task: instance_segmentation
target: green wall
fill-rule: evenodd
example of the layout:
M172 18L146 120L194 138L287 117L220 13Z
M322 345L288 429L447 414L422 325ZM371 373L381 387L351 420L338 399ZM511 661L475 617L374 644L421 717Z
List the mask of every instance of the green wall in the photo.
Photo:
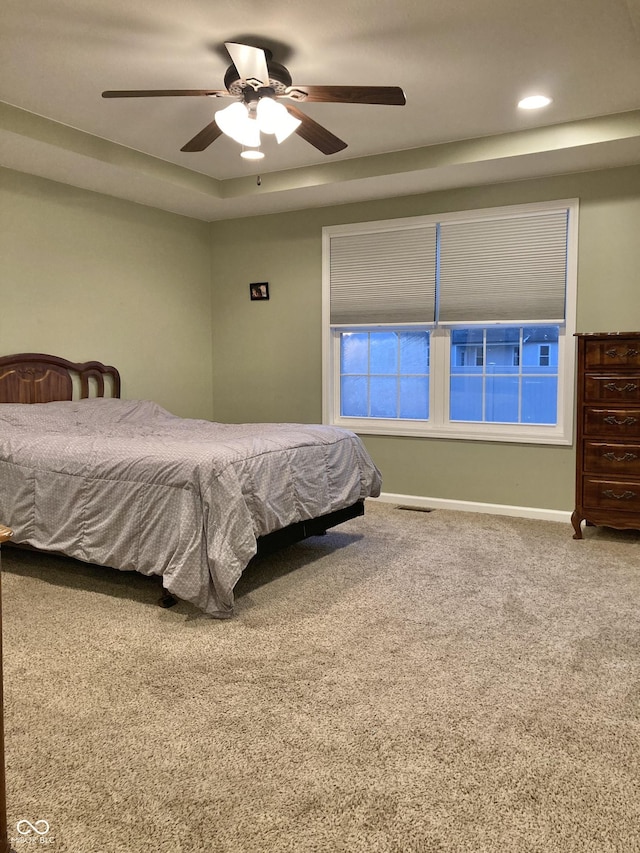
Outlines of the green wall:
M216 223L211 225L214 308L213 315L213 376L214 418L223 421L321 421L321 228L327 225L577 197L580 201L578 313L578 331L640 330L640 167L611 170L448 191ZM570 511L573 503L575 448L367 435L363 439L383 473L384 492ZM271 296L269 302L250 302L248 284L254 281L269 281Z
M324 225L574 197L580 198L578 327L579 331L640 330L640 166L620 169L441 192L209 224L0 168L0 296L0 354L41 350L76 360L98 359L115 365L122 371L124 396L154 399L179 415L230 421L280 421L319 422L321 418L321 232ZM364 440L383 473L385 492L458 500L568 510L573 506L574 448L366 435ZM250 302L249 282L270 281L270 301Z
M212 412L210 246L209 226L205 223L13 171L0 169L0 292L2 298L0 316L0 354L38 351L62 356L74 361L97 360L116 365L123 376L123 397L153 399L177 414L210 418Z

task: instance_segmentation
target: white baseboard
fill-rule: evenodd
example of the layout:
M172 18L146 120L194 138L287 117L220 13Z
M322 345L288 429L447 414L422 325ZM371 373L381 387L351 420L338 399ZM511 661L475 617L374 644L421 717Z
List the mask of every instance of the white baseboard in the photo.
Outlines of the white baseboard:
M571 512L549 509L455 500L389 493L383 492L379 497L371 500L405 506L420 508L442 509L520 517L540 520L570 523Z

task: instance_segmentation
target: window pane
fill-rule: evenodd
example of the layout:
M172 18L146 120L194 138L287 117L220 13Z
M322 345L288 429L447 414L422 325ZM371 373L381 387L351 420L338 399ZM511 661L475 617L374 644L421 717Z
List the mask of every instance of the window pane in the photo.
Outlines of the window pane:
M452 376L450 387L450 420L482 421L482 377L470 376Z
M371 394L370 413L371 417L386 418L397 418L398 388L397 377L389 377L371 376L370 381L370 390Z
M371 356L370 363L370 372L373 374L396 374L398 371L398 338L395 332L370 333L370 352Z
M518 364L512 365L498 365L494 363L490 363L487 367L485 372L489 376L518 376L520 373L520 367Z
M427 376L423 377L401 377L400 382L400 417L408 419L422 419L427 420L429 416L429 379Z
M360 332L341 332L339 337L340 343L341 392L340 413L345 417L428 419L429 411L429 352L430 332L421 330L373 330Z
M486 339L488 345L496 343L501 345L512 344L519 345L519 341L520 329L517 327L511 327L497 326L495 327L488 327L486 330Z
M492 376L487 376L485 388L485 420L489 422L518 423L519 383L518 377Z
M452 375L477 375L482 376L484 372L483 364L476 365L476 356L473 352L470 356L463 348L458 348L456 355L457 361L455 364L452 360L451 371ZM454 356L452 353L452 359Z
M557 424L557 373L559 326L517 327L491 327L484 328L456 329L451 332L451 395L450 420L481 421L487 423L520 423ZM484 364L480 355L484 352Z
M483 341L483 329L481 328L472 327L467 329L453 329L451 335L452 344L458 345L473 344L478 344L482 345Z
M429 335L425 332L403 332L399 334L400 344L400 374L427 374L429 367Z
M487 373L496 374L513 374L518 375L520 362L520 327L503 327L487 327L486 332L486 355Z
M558 350L559 330L558 326L523 327L523 364L529 366L541 366L540 357L543 353L548 356L547 366L557 368L558 364Z
M368 371L368 333L355 333L347 332L341 334L341 373L347 373L366 374Z
M342 376L341 381L341 415L347 417L364 417L368 416L368 382L367 377Z
M557 423L557 376L544 377L540 376L523 377L522 398L522 421L526 423L553 424Z
M486 353L487 373L502 374L506 374L513 373L517 375L519 371L519 360L518 356L519 348L515 347L511 344L503 345L487 345Z
M532 366L527 365L523 367L523 374L530 376L538 375L545 376L557 376L557 368L550 365L545 366L545 365L540 366L536 364Z
M525 341L531 339L553 343L553 342L557 343L559 338L559 326L555 325L556 326L527 326L523 327L523 336Z

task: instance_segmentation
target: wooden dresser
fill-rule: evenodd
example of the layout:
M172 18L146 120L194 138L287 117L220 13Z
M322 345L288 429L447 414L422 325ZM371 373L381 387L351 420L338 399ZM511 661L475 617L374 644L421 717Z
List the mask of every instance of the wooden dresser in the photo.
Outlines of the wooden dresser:
M582 521L595 525L603 525L623 529L640 529L640 332L612 333L577 334L578 346L576 501L572 519L576 539L582 539Z

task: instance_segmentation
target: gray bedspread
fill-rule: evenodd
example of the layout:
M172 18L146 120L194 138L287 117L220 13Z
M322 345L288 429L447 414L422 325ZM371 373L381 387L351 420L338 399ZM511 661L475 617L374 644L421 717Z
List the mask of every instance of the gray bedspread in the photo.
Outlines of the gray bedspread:
M223 424L179 418L149 401L94 399L75 402L0 405L0 521L14 529L14 541L104 566L162 576L164 588L218 618L232 615L234 586L256 550L256 538L299 521L323 515L380 492L381 476L355 433L333 427L298 424Z

